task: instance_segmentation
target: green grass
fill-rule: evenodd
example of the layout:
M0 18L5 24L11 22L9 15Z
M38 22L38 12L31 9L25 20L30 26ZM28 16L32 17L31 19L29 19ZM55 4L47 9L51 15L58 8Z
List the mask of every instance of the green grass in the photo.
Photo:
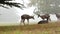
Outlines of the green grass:
M55 22L57 23L53 23L43 24L38 24L30 25L20 26L22 25L16 26L0 26L0 34L60 34L60 23L58 22L59 23Z

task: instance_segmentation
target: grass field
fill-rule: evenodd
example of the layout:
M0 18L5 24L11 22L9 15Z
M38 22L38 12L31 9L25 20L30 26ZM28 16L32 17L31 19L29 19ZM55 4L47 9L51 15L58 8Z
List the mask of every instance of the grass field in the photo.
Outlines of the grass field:
M60 22L56 22L54 23L42 24L38 24L30 25L20 26L22 25L16 26L0 26L0 34L60 34Z

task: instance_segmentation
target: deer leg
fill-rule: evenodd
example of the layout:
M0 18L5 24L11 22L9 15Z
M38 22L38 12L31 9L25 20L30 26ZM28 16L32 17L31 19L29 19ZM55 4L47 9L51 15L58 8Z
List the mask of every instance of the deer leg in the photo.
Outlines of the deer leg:
M49 20L51 21L50 17Z
M48 22L48 17L47 20Z
M47 24L49 22L49 18L47 18Z
M43 18L43 20L44 20L44 19Z
M48 22L50 20L51 21L50 17L49 19L48 17L47 20Z
M23 20L23 24L25 25L24 21L26 20L24 18Z
M27 19L28 23L29 25L29 19Z

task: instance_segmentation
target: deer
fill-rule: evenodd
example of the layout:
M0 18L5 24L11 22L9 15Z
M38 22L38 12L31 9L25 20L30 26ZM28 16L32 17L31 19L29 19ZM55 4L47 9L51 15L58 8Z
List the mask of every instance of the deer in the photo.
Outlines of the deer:
M37 23L39 24L44 24L49 22L46 20L42 20Z
M50 15L48 14L44 14L46 15L38 15L38 19L40 16L43 20L46 19L48 20L46 21L50 20L51 22L50 17Z
M26 18L29 25L29 19L34 19L34 16L26 15L28 14L23 14L21 17L21 23L22 21L25 26L25 23L24 22Z

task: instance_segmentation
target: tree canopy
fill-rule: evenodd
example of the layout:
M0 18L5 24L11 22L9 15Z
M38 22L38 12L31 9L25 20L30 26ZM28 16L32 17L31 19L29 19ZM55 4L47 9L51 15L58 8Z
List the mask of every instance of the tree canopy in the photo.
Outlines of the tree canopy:
M21 8L21 9L25 7L23 4L14 2L8 2L10 1L14 1L12 0L0 0L0 6L5 8L9 8L7 6L13 7L13 6L16 7ZM8 5L6 6L4 5Z
M60 11L60 0L30 0L30 3L27 5L31 6L32 6L32 5L37 7L38 11L34 12L36 13L40 14L38 13L40 12L52 14L50 13L59 13Z

